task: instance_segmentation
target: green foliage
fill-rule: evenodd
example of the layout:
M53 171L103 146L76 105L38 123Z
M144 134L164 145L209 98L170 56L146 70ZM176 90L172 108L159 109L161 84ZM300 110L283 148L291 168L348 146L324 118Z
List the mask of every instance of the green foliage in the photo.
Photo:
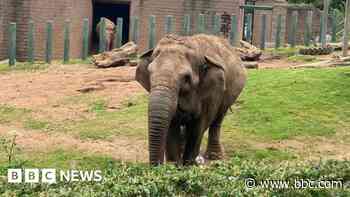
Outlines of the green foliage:
M292 3L299 4L303 3L306 4L311 4L320 9L323 9L324 0L288 0L288 3ZM330 3L330 8L336 9L340 10L344 12L345 4L346 0L331 0Z
M52 185L42 184L9 184L4 181L0 181L0 194L7 196L118 196L316 196L346 196L350 195L350 161L330 161L305 164L306 163L296 164L281 163L280 165L274 165L266 161L262 161L258 162L249 160L242 160L238 158L234 158L226 162L215 162L208 166L195 167L177 167L169 165L158 167L152 167L142 164L110 163L103 174L104 180L98 183L90 182L73 182L69 183L61 182ZM314 180L339 180L343 181L344 189L271 189L266 189L262 187L251 189L246 188L245 181L249 178L255 179L257 183L263 180L281 180L288 181L292 186L295 180L307 179Z
M97 113L105 112L107 107L107 102L104 100L98 100L92 103L90 108L90 112Z
M15 157L18 150L19 152L19 149L16 142L17 135L12 135L14 136L10 139L5 138L1 137L0 138L0 146L1 150L5 153L9 167L11 165L16 158ZM1 151L0 153L1 155Z

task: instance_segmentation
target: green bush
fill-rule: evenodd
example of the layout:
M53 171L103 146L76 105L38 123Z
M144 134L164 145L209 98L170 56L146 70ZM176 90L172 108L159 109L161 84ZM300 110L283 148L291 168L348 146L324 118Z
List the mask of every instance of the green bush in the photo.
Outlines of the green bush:
M118 196L222 196L346 196L350 195L350 161L335 161L331 160L314 164L294 164L282 163L278 165L263 161L258 162L249 160L241 160L238 158L234 158L226 162L215 162L208 166L190 167L177 167L169 165L157 167L150 167L145 164L128 164L122 163L112 164L103 172L104 180L98 183L86 182L59 183L50 185L44 184L9 184L5 182L0 182L0 194L7 196ZM257 181L264 180L284 180L292 182L299 179L322 180L339 180L343 181L343 189L266 189L262 188L248 189L245 185L245 179L252 178Z

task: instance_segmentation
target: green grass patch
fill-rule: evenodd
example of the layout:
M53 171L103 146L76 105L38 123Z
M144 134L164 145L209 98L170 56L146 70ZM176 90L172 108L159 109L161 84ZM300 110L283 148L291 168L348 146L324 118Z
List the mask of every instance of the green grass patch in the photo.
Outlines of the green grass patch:
M277 56L286 57L294 56L298 54L299 52L300 47L296 46L298 47L293 48L291 47L277 48L279 49L269 48L264 51L267 52L268 52L273 54Z
M9 66L9 64L7 63L1 63L0 66L0 74L3 73L14 71L23 71L32 72L40 70L44 70L50 67L50 65L62 65L64 61L60 60L53 60L51 64L48 64L42 61L35 61L33 64L28 62L18 62L13 66ZM87 58L86 60L76 59L71 59L67 64L71 65L80 64L91 64L91 58Z
M31 110L22 108L17 108L12 106L6 105L0 105L0 124L10 123L13 122L24 119L25 118L29 116L31 112Z
M103 100L98 100L94 102L93 102L90 107L90 110L88 111L95 113L102 113L106 111L107 107L107 101Z
M350 68L337 68L335 69L312 69L290 70L276 70L250 71L247 87L234 107L233 113L225 117L224 128L225 132L231 136L237 135L248 135L270 139L283 139L295 136L316 136L330 135L343 129L350 129L350 90L348 86L350 79L345 73L349 72Z
M103 101L102 103L98 102L93 104L93 111L96 112L101 111L94 119L72 122L67 125L68 128L75 133L77 133L80 138L84 139L88 138L95 139L107 139L114 135L131 136L146 136L147 108L147 95L139 95L132 98L126 100L123 104L123 108L119 110L115 111L105 111L105 104Z
M47 168L47 167L59 169L94 169L107 170L109 163L113 163L114 161L113 159L107 156L92 154L85 153L74 150L65 150L59 149L51 152L45 153L46 152L40 153L28 153L25 155L21 155L21 159L26 161L25 164L26 167L37 168Z
M91 64L91 57L87 58L86 60L78 59L70 59L68 63L66 63L71 65L78 64ZM61 62L62 64L62 61Z
M318 58L314 56L308 55L292 55L294 56L290 56L286 59L289 61L294 62L309 62L309 63L313 62L317 62L318 60Z
M232 154L232 156L234 155L238 157L243 159L260 160L267 160L273 162L278 162L296 159L296 156L289 152L284 151L276 149L271 148L261 149L251 149L247 147L246 148L237 150L237 151Z
M47 121L44 121L30 118L26 120L25 119L23 127L27 129L38 130L45 130L49 129L50 125L51 124Z
M27 62L17 62L16 65L12 66L10 66L7 64L0 64L0 73L14 71L26 71L30 72L40 70L44 70L48 68L49 66L50 65L43 62L36 62L32 64Z

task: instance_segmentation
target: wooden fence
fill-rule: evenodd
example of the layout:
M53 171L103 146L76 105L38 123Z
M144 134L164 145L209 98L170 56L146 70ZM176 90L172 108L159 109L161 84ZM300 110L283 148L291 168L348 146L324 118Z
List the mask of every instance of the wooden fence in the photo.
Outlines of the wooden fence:
M184 15L181 32L174 32L174 17L170 15L166 16L164 33L178 33L182 35L191 35L197 33L204 33L216 35L221 35L221 18L219 15L215 15L210 29L206 29L207 25L206 16L203 14L199 14L196 20L198 24L191 26L191 20L192 20L190 15ZM16 39L17 29L16 23L10 23L9 30L9 41L8 45L9 53L9 65L15 65L16 57ZM45 62L50 64L52 60L53 42L53 21L47 21L46 26L46 36L45 40L46 44L45 53ZM28 25L27 61L33 64L35 57L35 42L34 38L35 26L34 22L30 21ZM89 51L89 27L90 27L88 18L82 21L83 25L82 34L83 40L81 44L81 59L86 61ZM64 45L63 62L68 63L70 59L70 47L71 43L70 38L70 20L66 20L64 24ZM238 18L235 14L231 16L230 30L228 39L233 46L237 46L239 35ZM153 48L156 44L156 16L150 15L148 22L148 48ZM285 25L289 25L288 42L292 48L296 46L296 36L297 32L298 16L294 13L292 16L292 23ZM138 40L140 31L140 21L138 17L131 17L130 28L130 40L138 44ZM274 32L275 36L274 45L276 49L281 47L283 37L282 32L282 15L278 15L276 29ZM312 29L311 14L308 14L305 21L304 36L304 46L310 46L311 42ZM122 45L123 25L123 18L118 18L116 22L117 26L115 34L115 39L113 42L113 47L119 47ZM101 26L99 34L99 52L104 52L106 48L106 30L105 32L106 23L105 19L101 17ZM261 22L260 43L260 49L266 49L267 21L267 15L263 14ZM322 45L326 43L325 32L325 27L327 23L328 17L324 17L321 24L321 32L320 36ZM336 24L335 15L332 14L332 26L332 42L336 42ZM247 20L248 25L246 31L248 37L252 37L252 30L251 26L253 18L252 15L248 15Z

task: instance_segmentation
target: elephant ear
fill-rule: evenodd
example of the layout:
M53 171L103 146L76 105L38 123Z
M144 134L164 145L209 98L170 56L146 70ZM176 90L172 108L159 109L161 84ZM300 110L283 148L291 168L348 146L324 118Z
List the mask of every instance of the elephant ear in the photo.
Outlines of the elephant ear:
M211 95L216 94L214 95L219 95L226 90L225 64L221 57L217 56L205 56L205 64L201 65L199 70L200 70L199 78L200 82L199 86L200 90L200 96L203 100L204 99Z
M149 92L150 90L150 77L148 69L148 65L152 62L152 57L153 49L147 51L140 56L140 60L136 71L136 80Z

